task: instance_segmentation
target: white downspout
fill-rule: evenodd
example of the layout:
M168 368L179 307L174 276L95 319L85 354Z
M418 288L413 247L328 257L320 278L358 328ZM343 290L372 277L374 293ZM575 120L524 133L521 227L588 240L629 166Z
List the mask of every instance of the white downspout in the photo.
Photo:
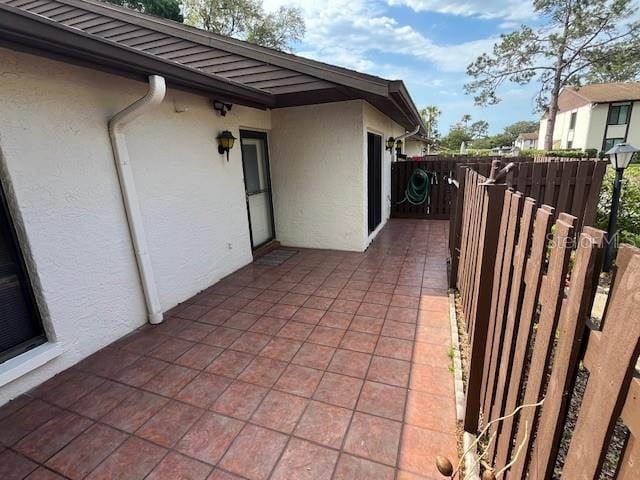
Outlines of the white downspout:
M399 136L394 139L395 141L402 140L408 137L417 134L420 129L420 125L417 125L413 131L409 132L407 132Z
M408 137L417 134L420 129L420 125L418 124L413 131L409 132L405 132L405 133L395 138L394 141L397 142L398 140L402 140ZM396 160L397 162L397 157Z
M161 323L163 319L162 309L159 300L150 258L131 165L123 128L129 123L162 102L166 91L165 81L162 76L153 75L149 77L149 89L146 95L113 116L110 120L108 126L113 152L128 223L141 281L147 309L149 322L153 324Z

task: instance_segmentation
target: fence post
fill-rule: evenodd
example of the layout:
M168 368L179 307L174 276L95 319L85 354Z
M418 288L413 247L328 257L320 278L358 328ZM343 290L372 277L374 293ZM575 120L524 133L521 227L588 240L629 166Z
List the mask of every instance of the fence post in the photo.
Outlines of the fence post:
M476 434L478 428L486 344L488 327L491 310L494 270L500 229L500 224L506 189L506 185L492 184L481 186L484 190L480 234L478 238L478 245L475 284L472 294L476 295L475 308L471 314L474 318L474 327L470 338L471 350L469 361L469 374L466 401L464 425L465 431ZM495 177L500 165L493 162L491 172Z
M454 190L454 197L451 204L452 220L450 224L449 238L450 254L450 265L449 288L457 288L458 268L460 253L461 230L463 211L466 172L468 167L459 164L455 167L456 171L456 178L459 187Z

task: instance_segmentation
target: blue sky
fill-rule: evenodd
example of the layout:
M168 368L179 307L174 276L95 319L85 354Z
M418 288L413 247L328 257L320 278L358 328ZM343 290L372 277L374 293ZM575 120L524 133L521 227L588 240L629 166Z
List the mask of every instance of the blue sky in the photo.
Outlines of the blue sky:
M471 114L474 120L489 121L491 134L499 132L504 126L519 120L537 120L538 115L533 112L533 98L535 86L507 86L500 91L503 102L495 106L485 107L474 106L472 97L464 93L463 85L468 80L465 73L466 66L481 53L489 51L500 34L512 30L522 23L533 22L532 6L528 0L270 0L264 0L265 9L271 10L283 5L300 7L305 19L307 30L304 40L295 46L296 54L387 78L404 80L419 108L431 104L437 105L443 112L440 121L440 130L443 134L464 114Z

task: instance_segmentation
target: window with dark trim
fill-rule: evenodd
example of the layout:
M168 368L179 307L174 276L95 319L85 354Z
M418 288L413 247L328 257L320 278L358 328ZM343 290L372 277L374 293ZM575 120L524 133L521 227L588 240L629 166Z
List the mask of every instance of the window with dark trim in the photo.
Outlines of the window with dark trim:
M629 119L629 115L631 110L631 104L623 104L621 105L611 105L609 111L607 125L620 125L627 124Z
M572 112L570 118L570 123L569 128L570 130L574 130L575 128L577 117L577 112Z
M604 140L603 151L605 152L609 150L618 144L624 142L624 138L610 138Z
M46 338L27 272L22 254L3 192L0 185L0 363L16 356L46 342Z

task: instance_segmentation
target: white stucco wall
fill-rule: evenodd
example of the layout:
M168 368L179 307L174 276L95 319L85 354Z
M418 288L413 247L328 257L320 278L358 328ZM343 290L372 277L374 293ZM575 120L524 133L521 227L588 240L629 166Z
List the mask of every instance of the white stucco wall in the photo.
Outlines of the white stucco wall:
M406 139L404 144L405 152L404 152L409 158L416 156L421 157L426 154L424 149L426 148L426 144L420 140Z
M587 146L590 144L592 119L592 109L590 104L575 109L562 112L556 115L556 122L554 127L553 140L553 149L564 149L568 148L569 141L573 141L571 148L575 149L594 148ZM539 149L544 149L544 136L546 133L548 123L548 119L542 119L540 123L539 135L537 144ZM576 122L573 130L570 130L571 118L572 113L576 113Z
M544 146L545 138L547 130L548 123L548 119L544 118L541 118L540 121L538 135L538 139L537 148L541 150L544 150Z
M583 149L587 148L589 127L591 120L591 116L592 110L591 105L584 105L575 110L577 112L575 128L573 134L573 143L572 148L576 148Z
M364 101L349 101L272 110L272 131L270 135L271 164L276 230L277 239L284 245L301 247L363 251L375 234L370 236L367 230L366 133L370 131L383 136L383 148L386 137L404 132L394 122ZM386 149L383 153L383 225L388 217L390 188L390 156Z
M95 71L0 48L0 143L2 179L10 201L49 336L61 346L64 354L32 372L0 388L0 405L146 322L145 309L107 131L108 118L145 93L146 84ZM232 149L229 162L217 153L216 134L226 128L239 137L238 128L270 129L270 113L236 106L225 118L217 117L206 98L169 89L163 105L127 127L127 139L161 303L165 311L252 260L243 185L240 147ZM176 106L187 111L176 114Z
M630 122L629 128L627 136L627 143L628 143L640 149L640 101L636 101L633 105Z

